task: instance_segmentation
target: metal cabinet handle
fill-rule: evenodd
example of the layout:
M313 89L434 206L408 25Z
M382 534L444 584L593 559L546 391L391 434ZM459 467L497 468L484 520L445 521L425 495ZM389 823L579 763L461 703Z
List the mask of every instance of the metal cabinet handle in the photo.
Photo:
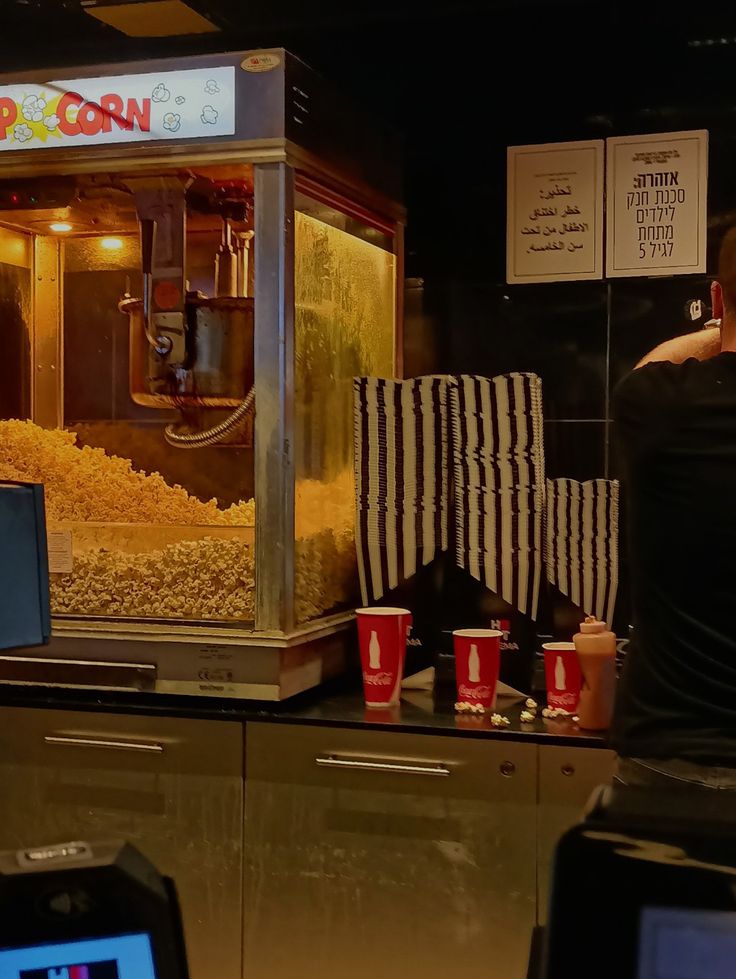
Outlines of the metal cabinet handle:
M571 764L565 764L561 766L561 772L563 776L570 777L575 774L575 767Z
M83 747L127 751L141 752L153 754L163 754L164 747L161 743L144 742L132 742L81 737L75 737L56 735L45 735L44 742L48 744L71 747Z
M499 767L500 773L505 777L509 778L513 776L516 771L516 767L514 763L508 760L501 763Z
M330 756L319 756L315 760L317 766L322 767L356 770L440 777L448 777L452 774L450 769L442 765L427 765L412 763L396 763L367 759L353 759Z

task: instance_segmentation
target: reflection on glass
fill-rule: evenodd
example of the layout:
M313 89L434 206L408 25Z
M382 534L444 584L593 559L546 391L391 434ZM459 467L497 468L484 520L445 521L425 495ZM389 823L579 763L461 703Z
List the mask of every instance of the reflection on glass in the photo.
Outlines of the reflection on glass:
M296 578L295 585L297 621L304 622L358 601L358 585L354 538L353 431L352 378L360 375L393 376L394 353L396 262L393 254L305 214L295 214L295 285L296 311L295 328Z

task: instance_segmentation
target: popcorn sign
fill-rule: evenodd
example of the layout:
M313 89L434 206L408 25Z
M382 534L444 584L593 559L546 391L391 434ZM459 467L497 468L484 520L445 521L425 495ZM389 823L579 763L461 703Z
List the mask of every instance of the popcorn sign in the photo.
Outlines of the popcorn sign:
M50 82L46 84L18 84L0 87L0 152L24 149L56 148L235 135L235 68L230 66L135 75L114 76Z

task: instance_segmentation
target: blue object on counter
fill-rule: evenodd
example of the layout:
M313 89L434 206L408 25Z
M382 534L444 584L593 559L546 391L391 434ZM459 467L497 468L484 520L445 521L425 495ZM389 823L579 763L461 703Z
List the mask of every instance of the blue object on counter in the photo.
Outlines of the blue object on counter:
M43 486L38 484L11 482L0 482L0 649L46 644L49 640L51 627L50 620L49 575Z

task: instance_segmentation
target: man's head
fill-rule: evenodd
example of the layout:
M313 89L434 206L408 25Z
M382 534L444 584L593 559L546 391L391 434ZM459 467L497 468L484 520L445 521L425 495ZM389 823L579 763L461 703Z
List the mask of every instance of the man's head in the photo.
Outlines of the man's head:
M736 342L736 225L726 233L721 246L718 267L718 280L711 285L711 294L714 318L721 319L723 332Z

